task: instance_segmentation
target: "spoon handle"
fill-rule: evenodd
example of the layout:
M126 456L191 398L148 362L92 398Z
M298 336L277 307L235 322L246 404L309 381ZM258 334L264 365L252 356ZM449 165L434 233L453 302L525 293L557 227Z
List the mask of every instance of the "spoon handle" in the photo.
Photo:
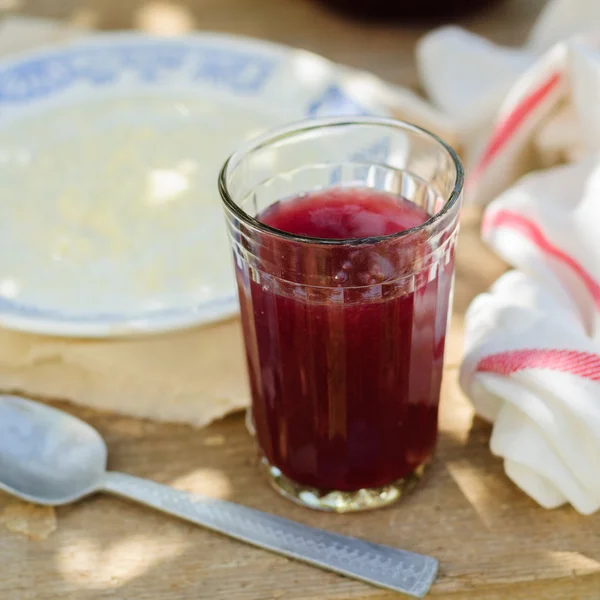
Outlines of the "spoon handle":
M107 474L103 487L104 491L125 497L247 543L332 571L382 587L421 598L425 595L436 577L438 563L434 558L318 529L227 501L211 499L178 490L150 481L119 473L112 472Z

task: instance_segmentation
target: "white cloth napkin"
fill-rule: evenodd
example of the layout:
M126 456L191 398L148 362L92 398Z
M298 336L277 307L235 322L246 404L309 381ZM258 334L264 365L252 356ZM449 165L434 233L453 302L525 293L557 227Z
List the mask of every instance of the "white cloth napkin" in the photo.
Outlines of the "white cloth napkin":
M598 61L600 34L600 3L596 0L555 0L549 3L535 24L525 45L518 48L501 47L459 28L447 27L435 30L421 40L417 49L417 61L423 86L432 102L452 120L459 131L468 173L466 201L485 204L530 170L575 160L600 147L600 112L596 110L600 80Z
M494 422L491 447L493 453L504 458L506 473L517 485L544 507L553 508L569 502L581 513L588 514L600 509L600 244L597 236L600 219L600 157L594 156L572 165L562 166L528 175L490 204L485 214L483 228L484 239L508 262L518 270L509 271L497 281L490 291L476 298L466 314L466 355L461 371L461 383L480 416Z
M466 353L460 376L462 386L480 416L494 423L490 445L493 453L503 458L507 476L542 506L552 508L568 503L581 513L590 514L600 509L600 236L600 3L596 0L556 0L548 4L522 48L502 48L455 27L433 31L419 45L418 58L424 85L431 99L457 123L467 158L467 199L486 205L482 229L483 239L514 268L499 279L489 292L476 297L466 314Z

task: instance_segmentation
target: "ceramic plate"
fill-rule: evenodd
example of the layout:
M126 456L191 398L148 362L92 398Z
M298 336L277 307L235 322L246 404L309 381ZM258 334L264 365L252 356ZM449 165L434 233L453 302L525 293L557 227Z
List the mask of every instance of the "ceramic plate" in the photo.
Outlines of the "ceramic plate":
M73 337L104 337L161 332L202 324L233 315L238 310L232 264L216 182L220 165L238 145L266 129L306 117L332 115L387 114L383 107L359 102L351 91L353 73L312 54L254 40L222 35L204 34L174 39L154 38L136 34L102 34L0 63L0 325L17 330Z

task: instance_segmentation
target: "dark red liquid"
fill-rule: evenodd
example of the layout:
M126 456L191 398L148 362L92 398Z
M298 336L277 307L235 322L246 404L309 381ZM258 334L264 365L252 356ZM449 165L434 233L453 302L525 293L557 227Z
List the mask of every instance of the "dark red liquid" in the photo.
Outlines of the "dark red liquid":
M253 417L259 443L268 460L296 482L316 488L345 491L384 485L407 476L432 456L437 435L437 417L453 258L453 248L433 267L417 268L431 252L430 241L418 232L398 241L330 246L293 242L271 236L258 242L262 268L252 274L239 266L238 275L253 398ZM387 235L423 224L430 215L408 201L378 192L355 189L336 189L278 202L257 217L269 226L294 234L331 239L341 239Z

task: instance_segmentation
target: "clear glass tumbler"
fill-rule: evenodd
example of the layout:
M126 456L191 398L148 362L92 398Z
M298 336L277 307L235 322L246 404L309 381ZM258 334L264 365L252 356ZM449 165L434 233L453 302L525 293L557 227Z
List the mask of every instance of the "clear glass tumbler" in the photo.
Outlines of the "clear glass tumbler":
M408 484L420 478L434 451L445 339L451 306L455 246L458 230L463 180L462 166L454 151L434 135L412 125L390 119L365 117L321 119L303 122L269 132L238 150L225 164L218 179L235 261L252 396L252 418L263 466L272 485L285 496L312 508L341 512L381 507L397 500ZM424 224L392 235L353 239L321 239L286 233L259 222L258 216L277 202L331 187L376 189L409 201L428 212L429 218Z

